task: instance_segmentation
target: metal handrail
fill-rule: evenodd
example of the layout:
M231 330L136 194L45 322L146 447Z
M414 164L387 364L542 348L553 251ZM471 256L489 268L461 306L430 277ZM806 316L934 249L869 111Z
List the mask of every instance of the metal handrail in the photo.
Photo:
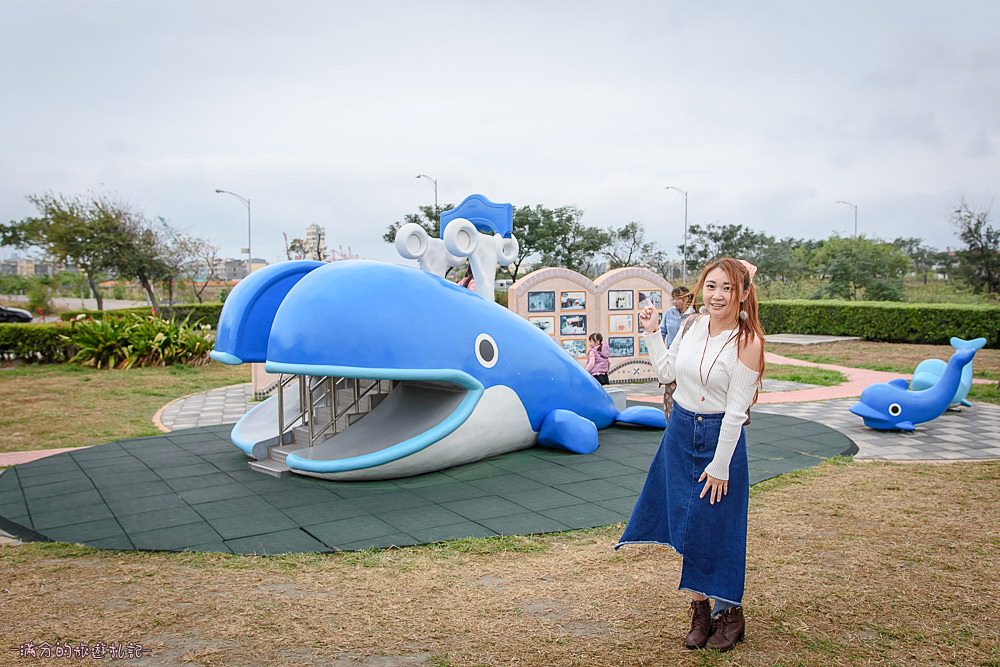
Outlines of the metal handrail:
M363 389L359 378L349 378L319 377L315 382L313 377L280 374L278 382L278 412L279 446L285 443L284 435L300 422L307 427L309 446L313 446L331 430L336 434L338 420L356 409L364 397L381 391L383 382L389 382L389 392L395 387L396 381L373 380ZM290 419L286 419L284 401L284 390L287 384L298 378L299 402L299 411ZM349 383L353 395L346 405L339 407L337 395L338 387L343 388L344 383ZM316 418L317 410L325 405L330 407L330 419L321 425Z

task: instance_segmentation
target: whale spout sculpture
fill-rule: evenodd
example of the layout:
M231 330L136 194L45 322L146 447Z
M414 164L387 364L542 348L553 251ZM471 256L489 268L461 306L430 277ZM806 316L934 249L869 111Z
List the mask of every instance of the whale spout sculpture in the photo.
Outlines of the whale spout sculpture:
M922 391L908 391L909 382L903 378L872 385L864 389L858 402L851 406L850 411L863 418L865 425L876 430L914 430L916 424L932 420L941 415L948 407L959 385L963 368L970 362L975 353L974 349L958 349L950 358L942 375L935 385Z
M396 478L428 472L539 444L587 454L598 448L597 431L618 422L664 429L663 411L653 408L617 409L608 393L571 357L548 336L508 309L426 271L376 262L351 260L318 266L293 262L272 265L251 275L234 289L222 312L214 358L225 363L264 362L269 372L294 375L393 381L396 387L364 417L328 440L291 452L284 463L294 472L319 477L344 480ZM276 397L272 397L249 412L233 429L231 440L247 454L260 459L271 445L286 441L279 431Z
M947 365L942 359L929 359L918 363L909 386L912 391L919 391L927 389L935 385L940 379L944 373ZM960 382L955 394L951 399L949 407L955 407L960 406L970 407L973 405L966 399L972 386L973 372L973 365L971 361L962 370ZM955 350L968 349L977 351L985 346L988 341L984 338L966 340L956 337L952 337L949 342Z

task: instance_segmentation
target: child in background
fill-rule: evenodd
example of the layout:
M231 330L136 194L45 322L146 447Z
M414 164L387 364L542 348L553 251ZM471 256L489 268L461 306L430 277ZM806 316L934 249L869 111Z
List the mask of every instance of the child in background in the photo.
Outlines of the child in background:
M592 333L588 338L588 358L586 369L601 385L605 385L609 384L608 374L609 368L610 351L607 343L603 341L603 336L599 333Z

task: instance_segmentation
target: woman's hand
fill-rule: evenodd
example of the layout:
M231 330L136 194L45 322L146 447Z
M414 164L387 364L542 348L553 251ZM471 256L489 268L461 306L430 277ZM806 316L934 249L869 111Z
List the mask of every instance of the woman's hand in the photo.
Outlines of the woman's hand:
M643 327L644 333L652 333L658 330L658 322L655 316L656 312L657 312L655 306L649 305L640 311L639 316L639 320Z
M728 480L721 480L711 476L707 472L703 472L698 481L700 482L708 479L699 497L703 499L708 492L711 505L720 500L726 495L728 490Z

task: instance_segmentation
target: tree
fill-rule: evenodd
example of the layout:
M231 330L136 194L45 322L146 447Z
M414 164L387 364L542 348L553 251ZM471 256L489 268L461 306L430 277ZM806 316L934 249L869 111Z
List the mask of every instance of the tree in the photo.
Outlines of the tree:
M573 206L565 206L551 211L551 216L547 216L534 238L534 246L540 256L539 265L544 266L563 267L585 274L592 272L595 256L609 241L607 233L596 227L588 227L581 222L583 212Z
M956 228L958 235L966 247L958 253L958 276L976 292L985 292L991 295L1000 292L1000 230L990 224L989 209L975 210L963 198L952 216L952 223Z
M436 212L434 206L420 206L418 213L405 215L403 221L398 221L389 225L386 232L384 233L383 238L387 243L394 243L397 230L404 224L413 223L418 224L426 230L429 236L434 237L439 237L440 221L439 216L441 211L454 208L454 204L446 204L442 207L438 207ZM291 243L288 248L292 250Z
M190 285L193 295L199 303L203 303L203 295L210 282L218 277L218 246L205 239L194 236L173 228L164 221L165 233L165 259L173 269L176 275L185 277ZM172 306L172 289L170 302Z
M652 264L656 264L661 253L655 242L645 241L645 229L641 223L632 221L617 229L609 228L605 231L609 240L601 252L608 260L610 269L632 266L644 266L648 267Z
M78 196L72 197L50 193L32 195L27 198L38 211L38 215L0 226L0 245L22 248L38 247L49 256L62 263L71 262L85 274L89 286L97 302L98 310L103 310L103 297L98 287L96 277L99 272L110 268L112 249L118 241L119 227L114 221L97 214L93 201Z
M723 257L730 257L746 259L754 263L762 246L766 245L770 237L739 225L719 225L707 224L703 226L697 224L689 226L689 239L687 251L687 263L689 272L697 272L712 259ZM683 246L678 246L679 255L684 253Z
M102 196L92 200L93 216L103 224L115 228L116 238L108 249L107 266L121 277L135 277L146 292L153 310L157 312L161 309L153 287L153 282L170 279L172 271L164 256L163 241L159 232L141 212L131 205Z
M862 236L851 238L835 236L826 240L816 252L814 260L818 273L829 281L820 291L819 296L858 300L863 295L867 300L903 300L902 281L909 267L910 261L904 253L891 243L866 238Z
M934 263L934 259L937 253L934 249L924 244L922 239L915 237L899 237L892 241L892 244L898 248L909 257L911 264L911 269L914 274L922 277L923 283L927 285L928 279L928 274L933 267Z

